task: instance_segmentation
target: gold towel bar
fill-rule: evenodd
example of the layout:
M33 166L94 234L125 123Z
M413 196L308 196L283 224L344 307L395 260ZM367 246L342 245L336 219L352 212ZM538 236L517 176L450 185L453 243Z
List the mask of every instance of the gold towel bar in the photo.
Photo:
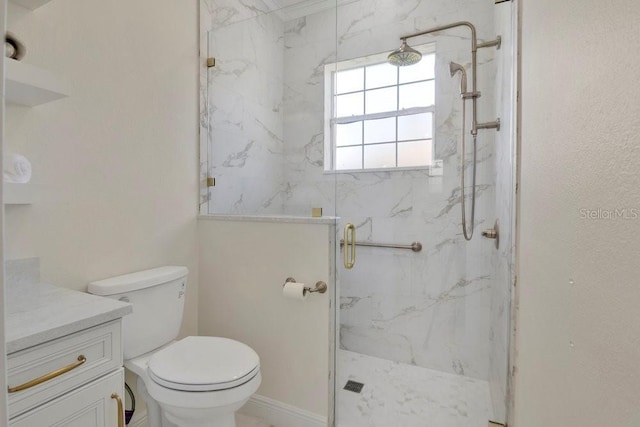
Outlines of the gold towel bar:
M422 249L422 244L416 241L409 245L388 244L384 243L364 242L355 242L356 246L379 247L384 248L405 249L409 249L415 252L420 252ZM341 249L344 245L344 240L341 238L340 243Z

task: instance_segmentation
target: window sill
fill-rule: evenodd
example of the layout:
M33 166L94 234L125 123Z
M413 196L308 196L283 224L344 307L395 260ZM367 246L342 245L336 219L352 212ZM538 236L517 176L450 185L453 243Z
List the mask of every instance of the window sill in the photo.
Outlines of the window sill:
M433 165L417 167L404 167L400 168L396 167L392 168L359 169L331 170L324 170L322 174L329 175L335 175L346 174L350 175L355 174L371 173L404 172L426 172L431 177L436 177L443 176L443 160L436 160Z

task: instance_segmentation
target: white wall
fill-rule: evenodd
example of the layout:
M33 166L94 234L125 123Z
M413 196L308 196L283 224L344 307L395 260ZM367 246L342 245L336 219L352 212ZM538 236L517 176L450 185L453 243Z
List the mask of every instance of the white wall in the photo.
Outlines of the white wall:
M619 209L640 209L640 85L636 82L640 71L640 30L640 4L637 0L589 1L525 0L523 5L522 46L522 128L519 215L519 302L515 388L515 427L536 427L545 425L593 427L597 426L636 427L640 424L640 285L640 219L581 219L581 209L602 210Z
M258 394L324 417L328 416L329 382L330 299L333 293L311 295L304 302L282 298L282 285L288 276L313 286L316 281L323 280L331 287L330 260L333 255L332 243L333 225L219 220L209 218L199 221L200 258L199 328L202 335L221 336L239 340L251 346L260 356L263 379Z
M6 212L6 259L41 256L43 278L57 285L83 290L89 281L165 264L187 265L191 273L183 332L197 331L197 265L196 220L198 196L197 158L198 154L198 42L197 1L153 0L138 1L54 0L33 13L10 3L9 28L26 43L27 54L23 61L48 69L68 83L70 98L31 109L11 106L7 110L6 149L24 153L33 163L33 184L37 186L36 199L32 206L8 208Z

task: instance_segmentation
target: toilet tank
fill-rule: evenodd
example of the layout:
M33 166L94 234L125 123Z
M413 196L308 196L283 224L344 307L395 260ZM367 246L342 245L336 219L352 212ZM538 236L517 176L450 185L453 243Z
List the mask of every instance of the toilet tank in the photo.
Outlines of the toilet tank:
M123 318L123 334L124 360L131 359L162 346L177 338L182 320L188 271L187 267L175 266L166 266L92 282L88 286L88 293L103 296L131 303L133 307L133 313Z

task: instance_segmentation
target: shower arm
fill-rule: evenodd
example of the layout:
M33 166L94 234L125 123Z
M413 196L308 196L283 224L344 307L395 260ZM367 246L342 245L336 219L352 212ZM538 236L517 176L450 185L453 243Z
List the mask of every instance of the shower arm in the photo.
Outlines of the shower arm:
M476 136L479 129L489 129L494 128L500 131L500 123L499 119L494 122L478 123L477 118L477 98L480 97L480 92L477 91L477 51L479 48L496 47L500 50L501 44L501 37L499 36L494 40L478 44L477 39L476 27L471 23L467 21L461 21L446 25L435 27L431 29L403 36L399 38L404 42L408 39L459 27L468 27L471 32L472 71L472 91L468 94L462 94L462 98L472 98L472 124L471 135Z

